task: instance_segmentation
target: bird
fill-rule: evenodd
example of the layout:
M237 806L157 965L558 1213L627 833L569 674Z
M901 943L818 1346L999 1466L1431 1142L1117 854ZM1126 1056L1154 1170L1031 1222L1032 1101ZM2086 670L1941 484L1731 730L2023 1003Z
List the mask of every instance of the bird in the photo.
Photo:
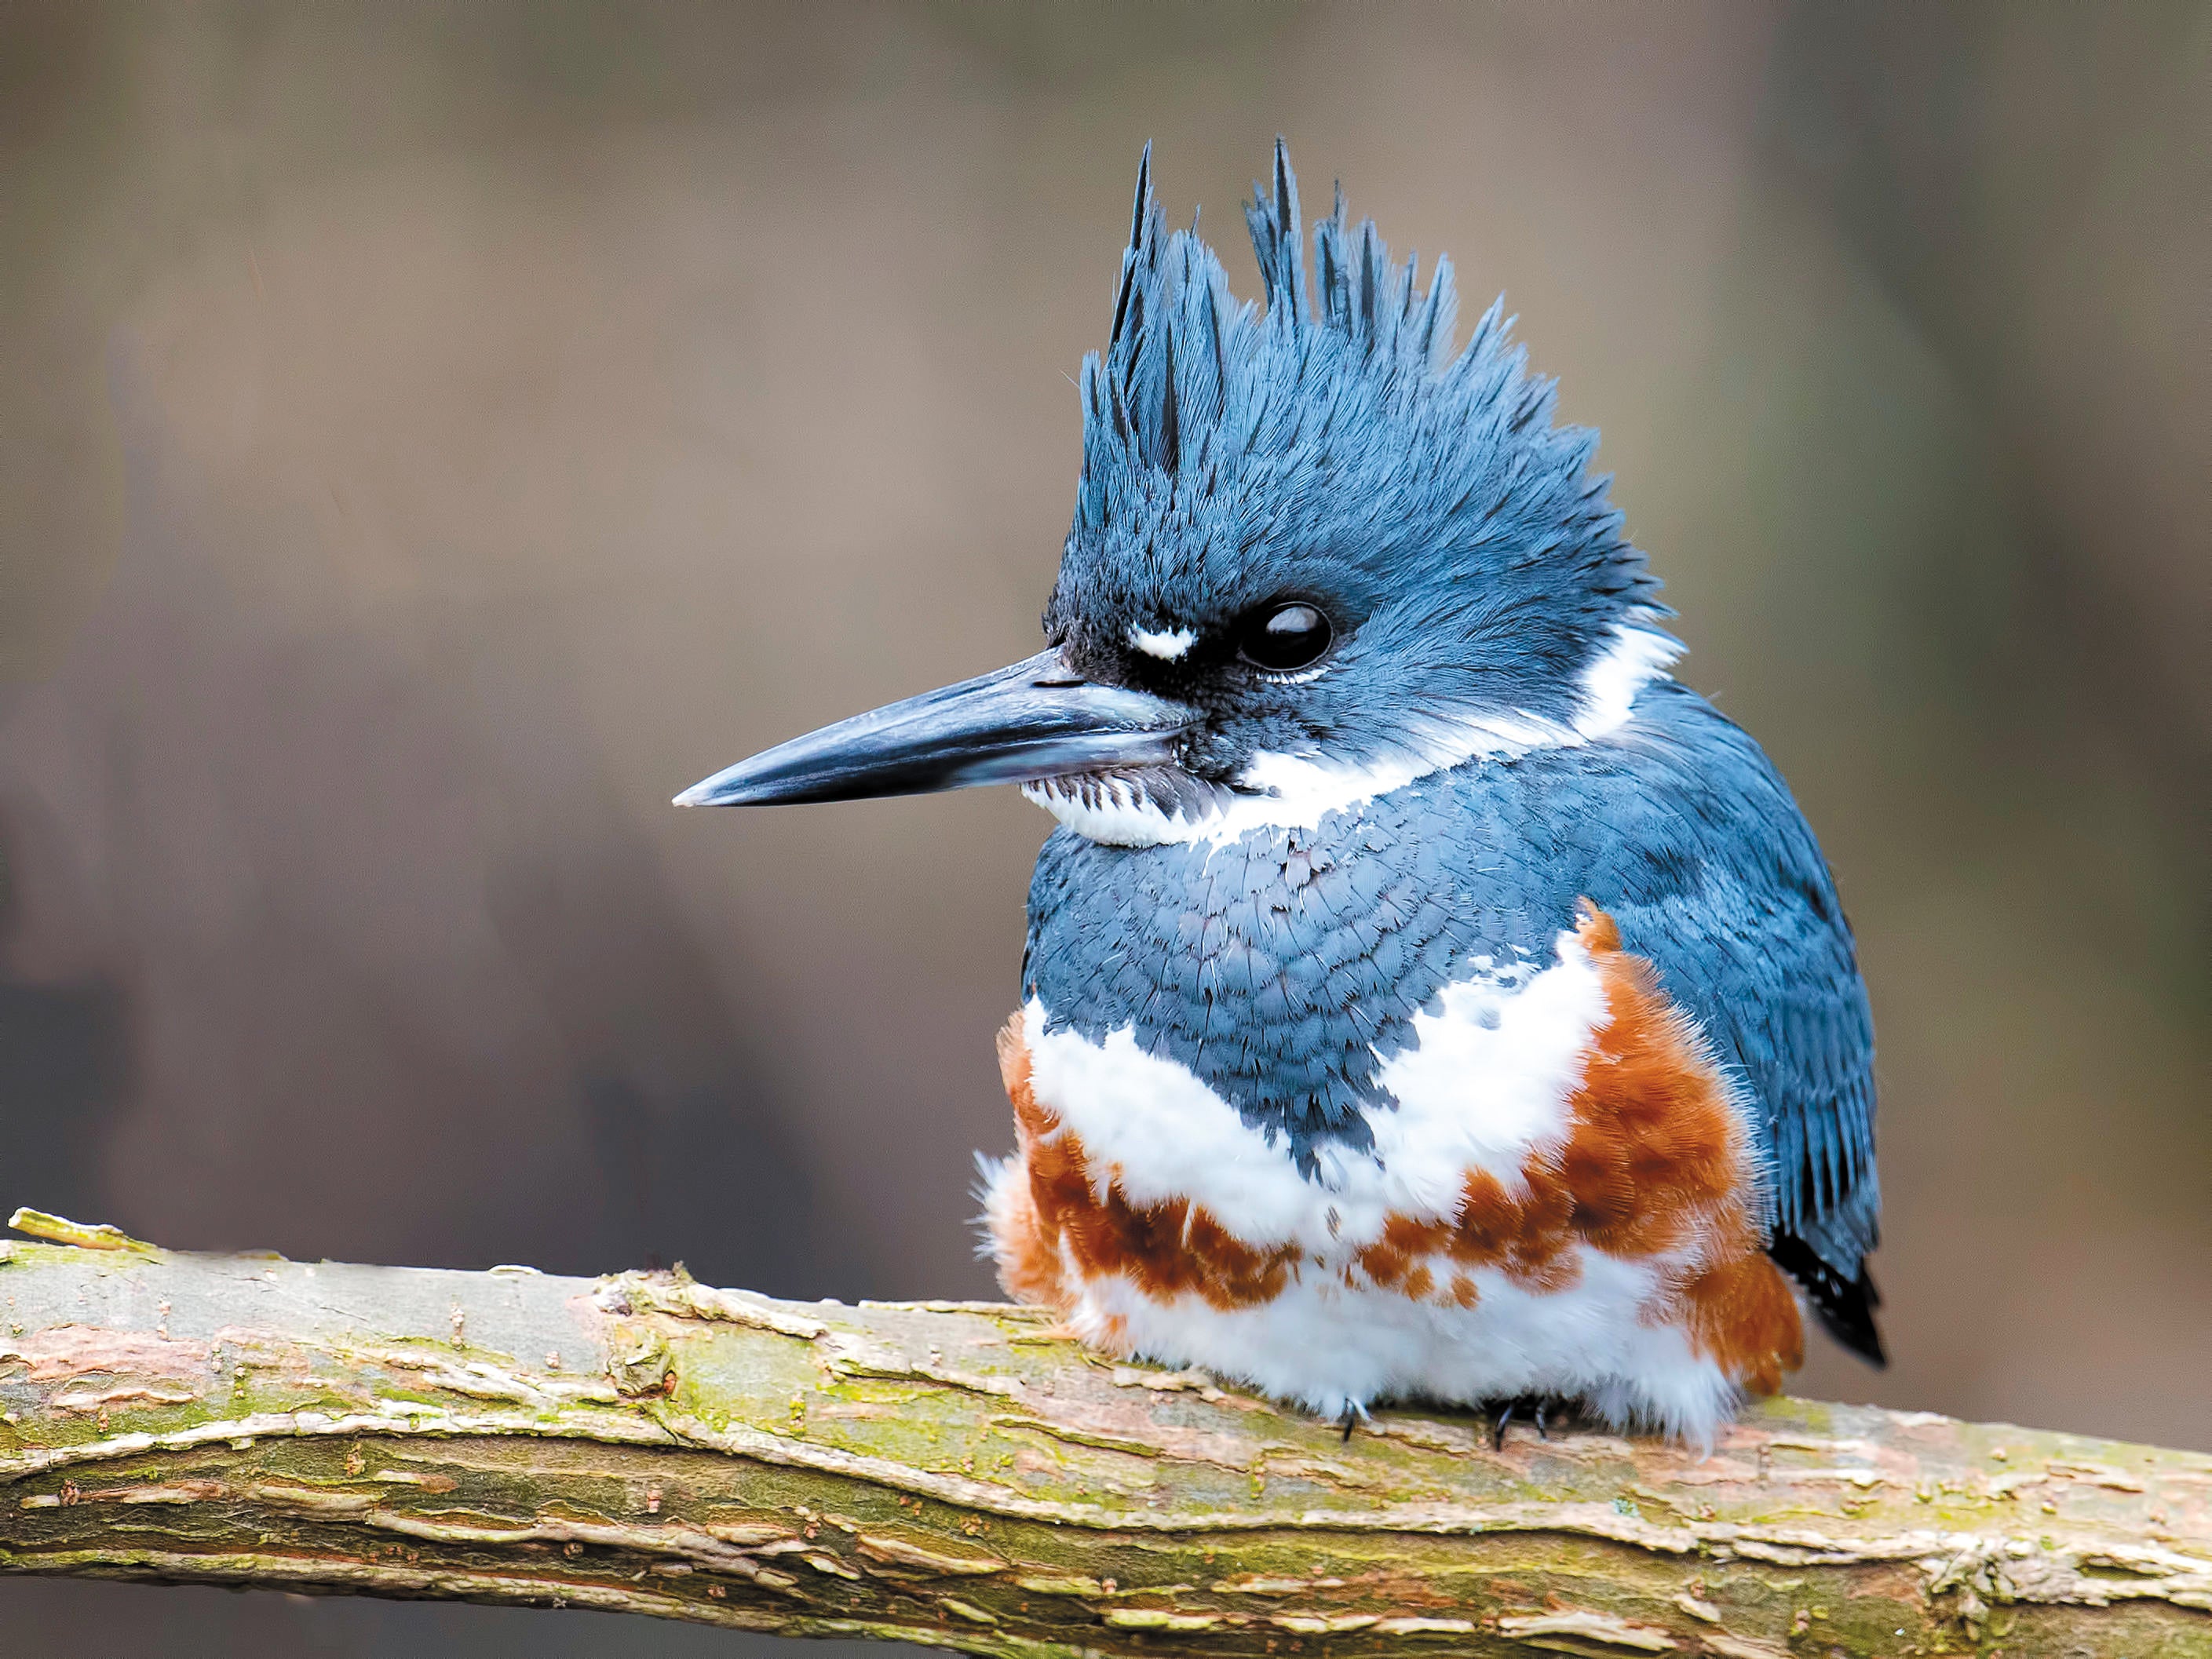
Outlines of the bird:
M1885 1364L1869 1268L1880 1222L1870 1005L1831 869L1784 779L1752 738L1679 678L1660 586L1593 466L1597 433L1558 420L1556 383L1533 373L1499 300L1456 347L1454 267L1393 256L1370 219L1351 224L1342 193L1307 237L1285 144L1245 209L1261 293L1241 302L1198 225L1169 233L1145 147L1105 347L1081 365L1082 453L1072 525L1042 619L1045 649L1012 666L839 722L726 768L677 797L679 805L811 803L1012 782L1057 820L1034 867L1018 1009L998 1039L1016 1150L980 1161L985 1245L1005 1288L1103 1353L1203 1370L1352 1429L1378 1402L1415 1401L1488 1413L1500 1443L1516 1409L1705 1445L1802 1361L1805 1306L1847 1350Z

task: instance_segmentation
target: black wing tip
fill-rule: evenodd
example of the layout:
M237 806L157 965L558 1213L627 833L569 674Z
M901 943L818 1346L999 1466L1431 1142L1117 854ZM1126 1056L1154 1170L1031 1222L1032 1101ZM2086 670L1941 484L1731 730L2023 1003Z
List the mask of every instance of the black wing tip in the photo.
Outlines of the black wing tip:
M1814 1307L1828 1333L1875 1370L1887 1370L1889 1358L1871 1306L1875 1296L1869 1280L1864 1276L1851 1288L1848 1299L1836 1303L1815 1299Z
M1769 1245L1769 1255L1803 1287L1824 1328L1836 1340L1876 1370L1887 1369L1888 1359L1875 1313L1882 1300L1863 1261L1854 1279L1847 1279L1802 1239L1783 1232Z

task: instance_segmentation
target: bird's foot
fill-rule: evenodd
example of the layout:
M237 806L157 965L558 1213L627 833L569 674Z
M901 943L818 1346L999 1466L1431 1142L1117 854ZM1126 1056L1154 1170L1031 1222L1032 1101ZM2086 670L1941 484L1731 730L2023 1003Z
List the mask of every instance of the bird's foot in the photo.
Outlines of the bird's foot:
M1540 1438L1548 1441L1552 1424L1571 1425L1582 1419L1582 1402L1574 1397L1554 1395L1531 1395L1488 1402L1482 1410L1489 1425L1493 1451L1503 1450L1507 1426L1517 1417L1531 1421Z
M1347 1401L1340 1419L1341 1436L1343 1441L1348 1443L1356 1425L1372 1422L1365 1406L1356 1401Z

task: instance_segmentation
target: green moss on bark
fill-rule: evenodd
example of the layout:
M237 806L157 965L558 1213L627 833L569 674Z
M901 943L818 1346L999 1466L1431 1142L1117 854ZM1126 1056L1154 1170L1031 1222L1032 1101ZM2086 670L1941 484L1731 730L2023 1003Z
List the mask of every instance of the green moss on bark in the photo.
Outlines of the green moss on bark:
M15 1243L0 1263L7 1321L0 1347L0 1565L18 1571L608 1607L795 1634L888 1637L980 1653L1480 1654L2094 1652L2116 1658L2212 1650L2212 1459L2061 1436L1784 1400L1752 1412L1710 1459L1602 1434L1515 1435L1497 1452L1472 1419L1424 1410L1387 1413L1355 1437L1195 1376L1104 1363L1061 1341L1032 1313L985 1306L789 1305L664 1275L580 1282L514 1271L463 1274Z

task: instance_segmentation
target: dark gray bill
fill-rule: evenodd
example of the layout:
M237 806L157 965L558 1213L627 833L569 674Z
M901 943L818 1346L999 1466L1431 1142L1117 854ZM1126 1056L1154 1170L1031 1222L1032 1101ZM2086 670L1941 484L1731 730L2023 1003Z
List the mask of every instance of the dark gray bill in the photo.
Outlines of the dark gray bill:
M727 805L820 802L931 792L1173 762L1176 739L1196 717L1195 710L1147 693L1085 681L1053 650L1010 667L863 714L781 744L709 777L674 798L678 805Z

